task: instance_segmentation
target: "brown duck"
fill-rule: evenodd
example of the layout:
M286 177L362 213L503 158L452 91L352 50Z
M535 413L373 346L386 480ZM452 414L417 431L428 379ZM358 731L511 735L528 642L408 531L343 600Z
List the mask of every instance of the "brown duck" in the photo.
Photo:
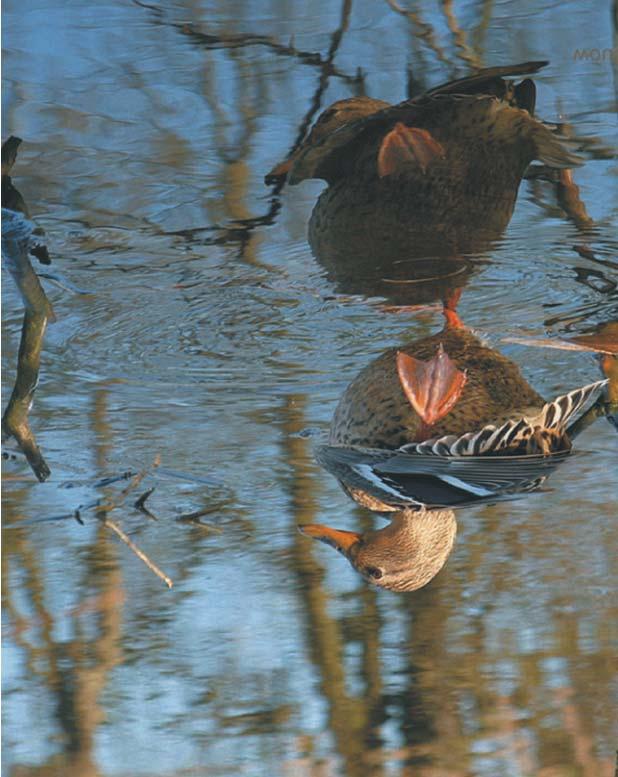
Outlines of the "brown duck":
M469 330L463 326L454 312L446 309L447 323L442 332L398 348L391 348L365 367L346 389L336 409L330 429L328 444L317 448L318 461L334 474L354 500L374 510L394 510L406 506L451 507L479 501L489 501L538 487L571 450L569 428L583 408L597 398L608 381L598 381L546 402L525 380L516 364L483 343Z
M567 151L556 136L543 124L534 118L535 86L529 78L517 84L504 78L538 71L547 62L528 62L522 64L484 69L469 77L443 84L420 96L393 106L375 99L360 97L336 102L322 113L305 142L284 162L274 168L265 180L270 183L285 177L291 185L311 177L325 180L328 185L316 204L309 224L309 241L318 258L335 253L363 256L380 245L380 252L421 255L443 255L474 248L481 241L497 237L510 221L520 182L528 164L536 159L553 168L570 168L582 160Z
M337 529L318 524L308 524L298 528L303 534L331 545L349 560L355 570L370 583L394 591L412 591L424 586L437 575L444 565L453 547L457 529L455 516L452 510L413 510L407 509L390 514L387 527L362 533Z

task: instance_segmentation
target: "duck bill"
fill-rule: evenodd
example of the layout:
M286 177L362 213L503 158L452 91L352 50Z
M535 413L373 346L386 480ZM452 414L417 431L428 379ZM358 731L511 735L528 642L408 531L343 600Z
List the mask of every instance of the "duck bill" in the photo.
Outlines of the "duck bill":
M300 532L305 535L313 538L330 545L349 558L351 548L361 539L361 534L350 531L336 529L320 524L307 524L298 527Z
M297 154L292 154L292 155L272 168L270 172L265 177L265 181L266 185L270 185L286 181L295 160Z

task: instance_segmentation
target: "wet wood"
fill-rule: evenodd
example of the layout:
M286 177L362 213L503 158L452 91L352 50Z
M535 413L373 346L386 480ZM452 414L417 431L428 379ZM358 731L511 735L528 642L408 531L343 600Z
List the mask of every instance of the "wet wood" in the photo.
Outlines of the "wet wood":
M2 241L2 253L5 265L13 278L22 298L25 310L18 356L17 373L13 390L2 419L2 441L13 437L19 445L38 480L43 482L50 476L50 470L37 444L29 423L29 414L38 382L43 339L48 322L56 320L52 307L31 264L28 253L32 232L31 225L22 216L6 211Z

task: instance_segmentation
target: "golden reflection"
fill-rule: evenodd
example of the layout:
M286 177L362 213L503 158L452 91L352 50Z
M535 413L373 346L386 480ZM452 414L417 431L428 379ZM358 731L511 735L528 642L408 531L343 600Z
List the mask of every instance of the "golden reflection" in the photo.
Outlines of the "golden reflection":
M363 597L363 609L355 619L363 626L358 632L363 652L362 670L368 695L349 693L346 679L346 664L344 658L346 639L342 625L330 612L331 595L323 585L324 570L313 556L311 548L298 533L294 531L293 558L305 615L305 634L311 660L320 674L320 691L329 705L329 727L334 736L336 748L344 763L345 774L351 777L363 777L367 774L365 756L369 741L375 738L374 729L385 714L375 707L383 701L377 695L382 682L376 675L376 655L379 642L379 621L376 617L375 593ZM285 451L292 468L292 478L289 485L292 519L294 523L308 523L315 519L317 503L310 476L311 462L309 442L297 435L305 426L304 410L306 398L292 395L287 398L283 413L283 428L285 432ZM376 777L382 773L379 766Z
M122 572L118 564L116 546L108 540L103 524L99 524L91 543L83 554L82 577L77 588L79 599L71 608L60 611L48 608L45 603L51 597L43 567L43 548L30 539L26 528L12 528L3 534L3 605L9 613L16 640L25 653L29 676L37 678L55 700L54 714L61 733L61 752L50 756L39 766L16 765L12 773L28 777L36 775L65 775L69 777L98 777L101 773L97 765L94 752L96 731L107 716L99 699L113 668L122 661L120 642L125 594ZM95 393L92 418L97 444L95 452L98 465L104 469L110 434L107 418L106 391ZM9 585L8 578L20 576L20 586ZM24 615L24 602L32 615Z

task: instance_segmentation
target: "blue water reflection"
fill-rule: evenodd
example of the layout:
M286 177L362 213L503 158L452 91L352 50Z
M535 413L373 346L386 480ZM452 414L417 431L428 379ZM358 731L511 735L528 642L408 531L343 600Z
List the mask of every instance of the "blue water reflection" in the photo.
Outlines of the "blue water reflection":
M295 525L319 519L350 528L369 523L313 461L312 442L327 426L342 390L362 366L387 347L426 335L442 326L435 305L408 314L390 312L381 300L335 290L305 244L306 224L321 184L312 181L281 193L281 209L249 231L229 228L269 214L271 193L262 176L291 149L320 84L320 68L298 56L277 52L274 43L326 57L343 10L333 2L63 3L4 2L4 133L24 138L13 175L49 240L56 270L92 295L77 295L47 286L58 320L46 334L41 379L30 419L54 475L40 486L21 462L5 462L3 552L3 773L7 775L316 775L501 774L613 775L615 755L615 595L617 434L599 421L577 440L590 453L583 463L569 462L551 479L552 492L462 513L455 553L428 588L403 596L368 589L338 557L297 534ZM319 106L360 91L394 102L406 96L408 66L416 83L426 87L465 71L471 58L484 65L548 58L552 64L538 75L540 116L568 121L579 135L597 139L575 179L597 228L587 243L602 263L580 257L572 247L582 236L556 205L550 185L524 181L511 225L466 287L460 306L464 319L521 366L526 378L547 397L598 378L593 357L502 343L502 336L578 333L618 316L617 295L582 283L578 267L598 270L614 281L617 178L610 150L615 143L615 87L611 63L575 59L575 49L612 48L612 20L606 3L414 3L415 18L398 14L388 3L353 2ZM162 470L145 477L156 522L128 506L112 516L175 582L171 592L95 519L27 522L71 512L100 495L112 499L123 485L94 489L97 478L149 466L159 452ZM3 388L7 397L12 384L23 311L9 276L3 285ZM203 525L176 520L206 508ZM451 29L443 8L451 8L464 39Z

